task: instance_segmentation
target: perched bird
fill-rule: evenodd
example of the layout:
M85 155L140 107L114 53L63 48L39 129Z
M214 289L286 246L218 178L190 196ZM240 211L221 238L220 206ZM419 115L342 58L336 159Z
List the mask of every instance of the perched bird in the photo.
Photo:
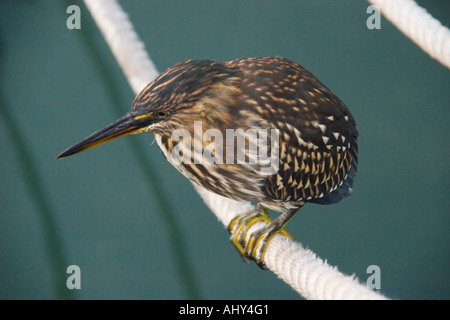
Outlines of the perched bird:
M131 111L124 116L69 148L59 155L57 159L69 156L122 136L144 132L153 132L160 148L168 161L190 180L212 192L235 200L254 202L258 204L256 212L237 217L230 224L231 240L243 257L253 260L260 266L264 266L264 252L272 236L278 232L288 235L283 228L289 220L305 203L330 204L336 203L351 193L354 179L356 175L358 154L357 142L358 134L354 118L343 102L311 73L295 62L279 57L242 58L222 63L211 60L189 60L177 64L158 76L135 98ZM264 221L267 226L250 234L246 241L248 229L257 221ZM267 209L277 210L281 214L271 221Z

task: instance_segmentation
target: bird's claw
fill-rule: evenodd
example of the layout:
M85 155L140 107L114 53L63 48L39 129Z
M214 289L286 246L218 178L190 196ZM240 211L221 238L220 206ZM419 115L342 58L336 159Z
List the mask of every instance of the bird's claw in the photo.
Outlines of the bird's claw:
M283 229L275 228L272 224L267 209L263 208L262 209L250 214L246 214L238 216L231 221L228 227L228 230L231 234L230 240L238 251L243 260L248 263L252 259L260 268L265 269L264 257L266 250L271 238L277 233L280 232L288 237L293 238L290 234ZM262 222L267 225L249 234L248 234L251 227L257 222Z

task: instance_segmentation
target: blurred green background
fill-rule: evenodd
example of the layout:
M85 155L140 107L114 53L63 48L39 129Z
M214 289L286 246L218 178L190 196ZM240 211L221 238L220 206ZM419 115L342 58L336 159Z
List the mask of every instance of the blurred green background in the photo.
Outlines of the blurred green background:
M299 295L269 271L263 271L253 264L244 264L230 242L227 231L203 203L189 182L164 160L151 134L126 137L70 158L57 161L56 156L67 147L114 120L130 108L134 95L82 1L0 1L0 299L7 299L299 299ZM366 28L368 2L358 0L274 1L151 1L129 0L121 2L160 72L184 59L206 58L223 61L241 57L281 55L299 63L314 73L348 105L357 121L360 137L360 164L353 195L334 206L306 205L287 227L299 241L346 274L354 274L365 283L368 265L378 265L381 270L381 292L394 299L450 299L449 139L450 71L432 59L382 17L380 31ZM444 24L450 24L450 2L446 0L417 1ZM81 267L81 290L69 291L66 287L66 267L73 264ZM81 9L81 30L67 30L67 4L78 4ZM156 174L151 185L140 164L147 161ZM137 157L136 150L145 150Z

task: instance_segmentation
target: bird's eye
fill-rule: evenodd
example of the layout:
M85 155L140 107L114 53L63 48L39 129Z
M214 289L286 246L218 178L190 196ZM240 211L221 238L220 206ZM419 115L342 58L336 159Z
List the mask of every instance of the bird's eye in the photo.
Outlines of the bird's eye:
M168 116L168 112L159 111L158 113L157 111L157 116L160 118L164 118Z

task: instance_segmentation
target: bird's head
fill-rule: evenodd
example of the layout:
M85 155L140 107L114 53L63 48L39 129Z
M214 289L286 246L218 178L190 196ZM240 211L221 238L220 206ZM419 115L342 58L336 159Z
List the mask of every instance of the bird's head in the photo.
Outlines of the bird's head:
M70 147L59 155L58 160L89 149L104 143L123 136L145 132L168 133L172 130L190 124L191 120L199 118L197 102L211 94L216 94L219 89L218 85L223 84L235 74L237 69L220 62L209 60L189 60L177 64L160 75L153 81L135 98L131 111L122 117Z

